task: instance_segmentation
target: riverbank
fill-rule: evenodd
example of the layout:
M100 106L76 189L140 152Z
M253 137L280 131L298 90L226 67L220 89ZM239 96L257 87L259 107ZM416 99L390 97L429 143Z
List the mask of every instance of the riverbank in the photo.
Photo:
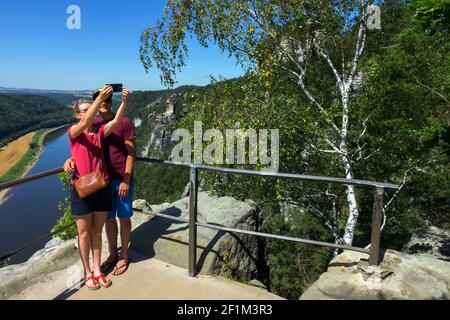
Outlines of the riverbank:
M9 143L5 146L0 149L0 178L8 172L25 154L29 149L31 143L36 132L30 132Z
M33 134L31 142L29 143L26 151L23 156L15 160L15 162L11 163L8 170L0 177L0 183L18 179L26 176L36 163L42 153L45 141L51 134L61 132L59 131L64 130L70 125L64 125L54 128L44 128L28 134L27 135ZM6 201L9 198L11 189L8 189L0 191L0 205ZM7 145L5 148L23 138L23 136Z

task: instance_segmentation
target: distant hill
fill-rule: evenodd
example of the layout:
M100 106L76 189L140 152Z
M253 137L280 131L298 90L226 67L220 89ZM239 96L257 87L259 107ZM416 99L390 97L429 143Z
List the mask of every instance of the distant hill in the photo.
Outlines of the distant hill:
M39 95L51 98L67 106L71 105L74 101L81 99L88 99L88 100L92 99L92 95L91 93L87 94L80 94L60 93L41 93L43 94L39 94Z
M18 88L0 87L0 93L7 93L11 94L15 93L22 94L38 94L40 95L50 93L64 94L83 95L90 95L92 92L92 90L66 90L46 89L42 89L22 88Z
M51 98L65 105L70 105L74 101L81 99L90 99L92 95L92 90L65 90L43 89L14 88L0 87L0 93L4 93L12 95L16 95L31 94L43 96Z
M8 94L0 93L0 146L1 146L18 137L24 134L41 128L54 127L69 123L73 121L72 112L66 105L52 98L34 94Z

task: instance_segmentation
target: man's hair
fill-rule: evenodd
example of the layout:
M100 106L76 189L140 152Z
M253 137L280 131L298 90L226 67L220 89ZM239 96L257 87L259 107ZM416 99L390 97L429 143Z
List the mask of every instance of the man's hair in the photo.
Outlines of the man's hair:
M93 100L94 102L100 93L100 90L97 90L93 95ZM103 102L107 103L111 103L112 101L112 92L109 97Z
M79 110L79 107L83 104L87 104L91 105L92 103L92 101L85 99L81 99L77 101L74 101L71 105L71 109L72 107L74 117L75 117Z

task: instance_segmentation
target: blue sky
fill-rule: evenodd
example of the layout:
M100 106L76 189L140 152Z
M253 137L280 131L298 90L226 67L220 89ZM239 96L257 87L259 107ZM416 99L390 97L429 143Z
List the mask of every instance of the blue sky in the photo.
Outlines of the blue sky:
M107 1L101 0L0 0L0 86L7 87L72 90L97 88L105 83L123 83L131 90L154 90L164 88L160 82L158 69L153 68L147 75L139 59L139 37L144 28L154 25L157 19L163 15L165 0L130 0L126 1L112 0ZM186 67L177 75L178 85L190 84L203 85L208 84L210 75L230 78L242 75L244 71L226 54L222 54L215 45L205 49L194 40L187 40L190 53ZM81 30L69 30L66 26L66 22L70 15L65 12L70 5L78 5L81 10Z

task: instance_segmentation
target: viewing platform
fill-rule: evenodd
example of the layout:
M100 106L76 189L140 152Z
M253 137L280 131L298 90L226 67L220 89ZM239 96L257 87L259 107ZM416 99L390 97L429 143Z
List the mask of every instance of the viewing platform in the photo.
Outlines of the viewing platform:
M132 262L126 272L119 276L108 275L113 282L110 288L102 288L98 290L90 290L85 287L64 298L70 300L91 300L95 299L118 300L235 300L281 300L282 298L263 289L223 278L218 276L202 275L195 277L189 277L187 270L161 261L154 258L149 259L132 251L130 256Z

